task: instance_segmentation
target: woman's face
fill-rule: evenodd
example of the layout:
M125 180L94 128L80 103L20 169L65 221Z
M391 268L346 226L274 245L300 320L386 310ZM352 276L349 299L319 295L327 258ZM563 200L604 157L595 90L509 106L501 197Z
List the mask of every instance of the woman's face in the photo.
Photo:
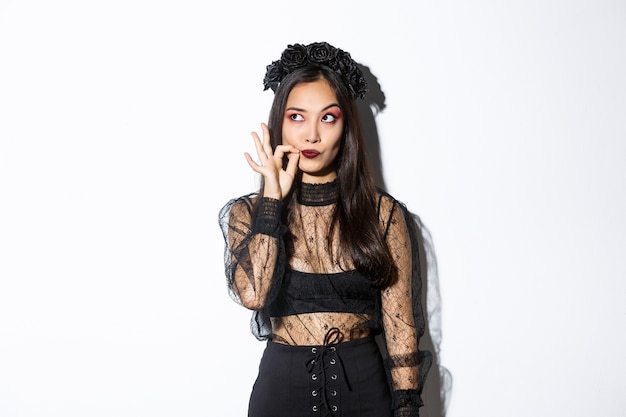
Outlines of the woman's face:
M299 84L292 89L287 100L282 129L282 138L283 144L293 146L300 151L299 168L302 172L302 181L309 183L320 183L332 181L336 178L335 162L340 148L344 124L341 110L338 104L337 97L326 80L322 79L313 82Z

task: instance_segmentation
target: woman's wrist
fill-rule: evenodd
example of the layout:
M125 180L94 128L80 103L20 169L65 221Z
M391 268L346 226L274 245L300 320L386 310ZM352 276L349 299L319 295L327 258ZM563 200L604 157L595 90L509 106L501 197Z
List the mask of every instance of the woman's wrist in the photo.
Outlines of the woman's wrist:
M252 229L253 233L258 233L278 237L281 233L280 215L282 208L282 201L274 198L263 196L260 205L259 209L252 223Z
M263 196L269 198L277 200L282 200L282 192L280 187L278 183L274 183L274 181L268 181L266 178L263 191Z

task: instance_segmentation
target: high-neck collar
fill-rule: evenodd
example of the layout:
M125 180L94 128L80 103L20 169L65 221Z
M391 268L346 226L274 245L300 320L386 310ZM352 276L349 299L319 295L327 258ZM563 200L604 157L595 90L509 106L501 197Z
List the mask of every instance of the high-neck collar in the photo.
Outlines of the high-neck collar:
M298 202L303 205L310 206L323 206L336 203L338 198L338 191L337 180L332 180L334 181L323 183L306 183L302 182L299 184L298 197Z

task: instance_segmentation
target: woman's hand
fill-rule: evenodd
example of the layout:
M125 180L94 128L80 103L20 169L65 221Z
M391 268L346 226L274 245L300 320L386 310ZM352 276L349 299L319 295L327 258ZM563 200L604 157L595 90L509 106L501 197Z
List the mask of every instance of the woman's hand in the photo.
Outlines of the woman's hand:
M253 170L264 176L264 196L281 200L287 195L291 188L298 168L298 163L300 155L299 150L289 145L278 145L273 153L271 146L269 128L265 123L261 123L262 128L263 140L261 140L256 132L252 132L252 136L254 141L259 160L259 164L253 160L249 153L245 152L244 154L248 163ZM283 157L286 155L288 159L287 167L283 170Z

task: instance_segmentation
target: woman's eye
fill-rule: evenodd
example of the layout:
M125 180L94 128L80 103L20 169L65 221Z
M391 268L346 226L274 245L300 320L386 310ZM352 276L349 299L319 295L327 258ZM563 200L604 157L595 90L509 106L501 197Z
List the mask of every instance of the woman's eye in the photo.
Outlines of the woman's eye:
M335 121L336 119L337 118L333 115L331 114L327 114L322 117L322 122L331 123Z
M304 120L303 116L299 114L292 114L289 116L291 120L297 121L301 121Z

